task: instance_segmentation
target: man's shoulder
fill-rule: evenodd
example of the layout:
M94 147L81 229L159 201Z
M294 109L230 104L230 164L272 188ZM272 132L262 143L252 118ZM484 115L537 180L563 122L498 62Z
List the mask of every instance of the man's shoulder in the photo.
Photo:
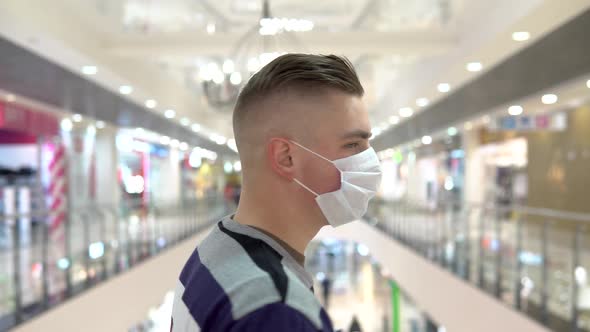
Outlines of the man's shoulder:
M322 308L312 292L281 262L281 257L270 251L264 242L254 238L249 244L242 243L215 228L195 250L187 262L180 276L180 286L175 297L181 297L182 301L197 322L205 322L211 319L216 321L229 319L233 321L239 320L263 308L282 308L273 304L279 303L297 312L310 321L315 326L321 326L320 312Z
M257 331L264 332L287 331L310 332L333 332L333 327L326 313L322 310L319 314L319 319L311 319L302 312L292 307L285 303L279 302L273 302L257 309L236 322L232 327L232 331Z
M189 315L195 323L202 327L211 326L239 326L249 324L274 324L279 322L278 318L281 317L286 322L297 322L314 327L317 331L331 331L331 324L324 311L312 292L304 287L298 279L288 277L288 292L283 299L280 294L272 280L264 275L260 275L249 278L236 278L232 287L224 289L222 285L214 281L208 283L203 275L195 274L194 278L185 285L180 282L175 295L175 308L187 308L180 311ZM274 315L275 321L262 321Z
M207 298L210 303L214 299L231 304L234 318L239 318L259 308L271 303L280 302L291 304L298 308L316 304L319 310L320 306L312 292L303 285L297 276L283 264L280 256L261 240L252 239L252 243L244 245L214 229L195 250L183 268L179 279L183 286L184 297L188 300L195 298Z
M187 261L182 271L179 279L183 286L186 297L201 297L205 296L209 298L226 297L239 306L245 302L256 303L251 298L256 296L256 300L267 302L282 300L280 289L287 287L288 277L284 272L280 258L268 253L263 242L256 239L251 239L262 243L254 242L249 249L216 227L211 232L197 247ZM251 256L256 256L260 259L265 261L266 266L262 268ZM281 287L275 287L278 282Z

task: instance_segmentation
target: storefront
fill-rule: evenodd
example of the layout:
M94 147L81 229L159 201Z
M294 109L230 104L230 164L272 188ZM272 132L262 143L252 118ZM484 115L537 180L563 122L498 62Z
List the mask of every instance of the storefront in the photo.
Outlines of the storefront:
M169 203L178 198L179 194L178 164L180 160L177 153L173 153L169 147L151 141L140 135L135 135L135 131L122 129L117 135L116 142L118 154L118 181L124 207L134 210L146 209L151 204L160 204Z
M463 193L464 173L464 152L460 146L461 137L451 137L438 140L427 145L396 148L383 151L380 156L382 164L383 176L379 196L387 201L398 201L404 199L434 207L443 202L460 199Z
M63 146L59 137L58 119L52 115L17 104L0 102L0 252L4 253L0 257L0 294L15 294L15 288L19 288L22 306L32 305L41 297L42 287L41 273L43 258L43 253L36 248L43 238L45 223L57 223L61 221L60 214L43 214L44 210L55 207L58 212L60 207L57 203L65 194L63 188L58 185L64 176L62 170ZM10 254L16 246L26 250L19 257L17 268L20 275L19 284L14 284L13 274L17 272L11 269L14 258ZM0 302L14 304L11 299L0 296Z
M526 202L528 192L526 168L528 163L527 144L527 140L522 137L515 137L496 142L492 142L481 146L467 156L469 164L478 171L469 173L466 182L471 184L476 188L477 192L473 191L471 200L474 202L493 202L500 205L522 204Z
M531 195L543 195L546 189L556 187L547 185L544 190L533 191L530 187L530 180L537 181L545 177L547 171L539 172L540 169L546 170L553 162L549 156L551 148L558 139L563 136L568 136L571 111L557 111L557 112L538 114L533 113L519 116L505 116L496 118L488 125L465 133L464 144L466 148L467 170L466 182L468 186L468 200L474 202L488 202L503 206L514 205L530 205Z

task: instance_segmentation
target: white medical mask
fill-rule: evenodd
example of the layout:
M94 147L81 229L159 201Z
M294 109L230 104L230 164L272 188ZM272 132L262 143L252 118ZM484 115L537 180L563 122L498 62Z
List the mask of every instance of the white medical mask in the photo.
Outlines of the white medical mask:
M332 161L317 153L293 141L291 142L307 151L331 163L340 171L341 177L341 185L339 190L322 194L318 194L295 178L294 181L316 196L316 201L325 217L331 225L335 227L360 219L367 211L369 202L375 195L381 180L381 169L379 160L377 155L373 148L369 148L360 153L344 158Z

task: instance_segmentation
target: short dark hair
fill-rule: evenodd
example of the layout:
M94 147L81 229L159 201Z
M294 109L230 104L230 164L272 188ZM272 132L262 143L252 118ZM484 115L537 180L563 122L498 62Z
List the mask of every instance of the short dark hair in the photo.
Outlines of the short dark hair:
M364 91L353 65L347 58L334 55L319 55L290 53L278 57L251 77L240 93L233 114L233 124L236 137L239 125L247 114L251 104L262 100L279 91L292 88L313 91L323 88L332 88L356 96L363 96Z

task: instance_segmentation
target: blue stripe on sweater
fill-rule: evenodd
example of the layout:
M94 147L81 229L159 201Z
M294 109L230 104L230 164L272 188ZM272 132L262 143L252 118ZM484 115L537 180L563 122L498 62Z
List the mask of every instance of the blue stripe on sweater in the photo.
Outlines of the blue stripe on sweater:
M180 280L185 289L182 299L192 316L203 331L226 331L232 325L233 321L230 301L224 290L214 278L206 267L201 263L197 249L195 250L189 259L180 276Z

